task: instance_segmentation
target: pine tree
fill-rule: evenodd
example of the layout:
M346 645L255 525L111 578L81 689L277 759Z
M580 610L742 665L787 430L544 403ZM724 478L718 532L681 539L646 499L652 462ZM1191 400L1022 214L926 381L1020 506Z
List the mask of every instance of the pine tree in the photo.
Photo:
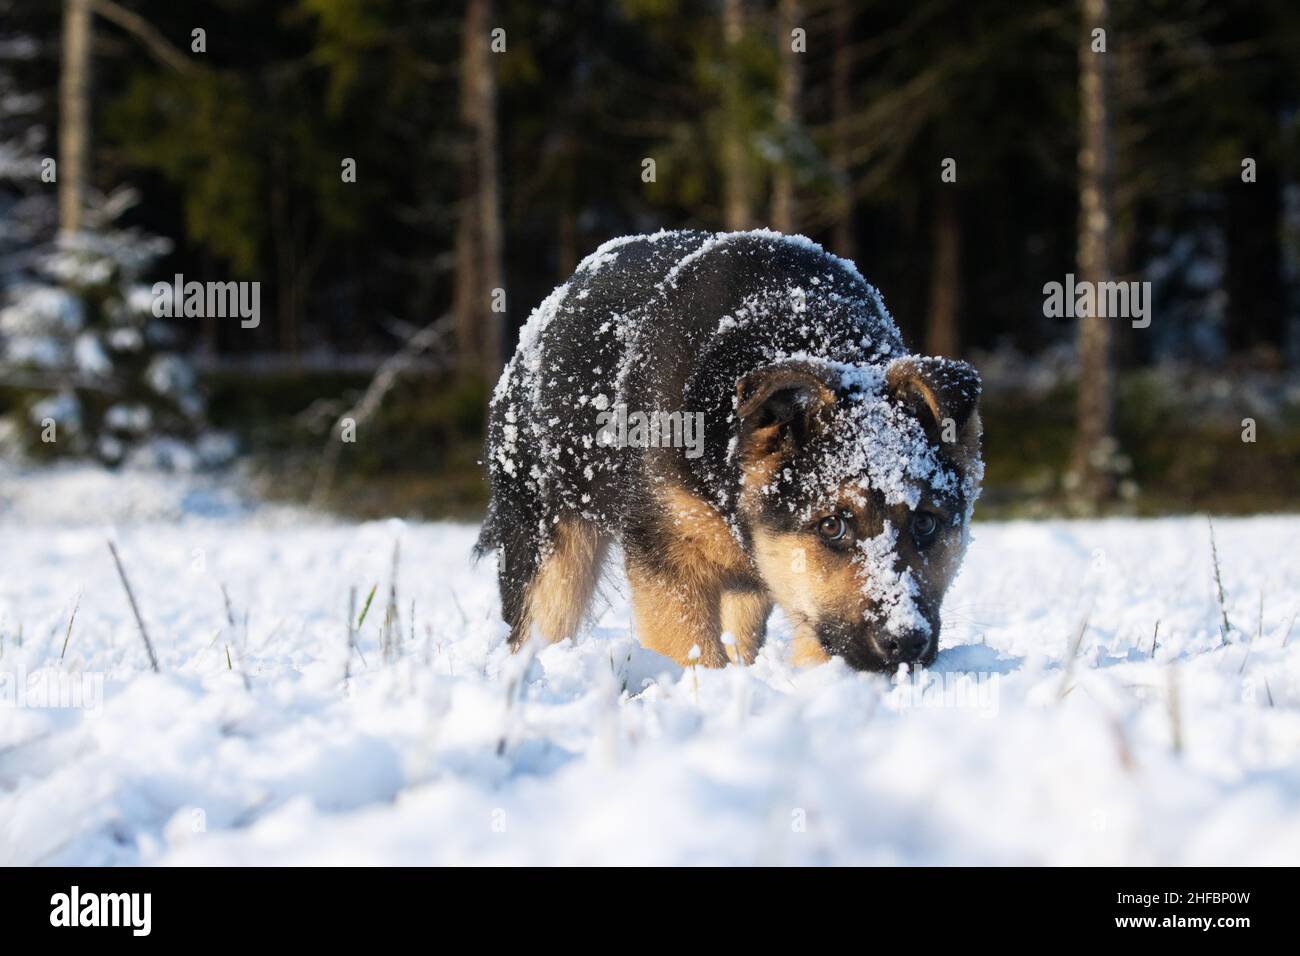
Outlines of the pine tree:
M83 231L61 235L30 255L23 277L10 288L7 304L0 311L0 378L15 396L5 432L11 449L42 457L58 455L91 455L112 466L131 459L144 464L189 468L225 455L211 439L203 439L204 405L193 370L177 350L180 344L174 328L154 316L155 295L143 276L170 247L170 241L113 225L115 219L136 200L131 191L120 191L82 210Z

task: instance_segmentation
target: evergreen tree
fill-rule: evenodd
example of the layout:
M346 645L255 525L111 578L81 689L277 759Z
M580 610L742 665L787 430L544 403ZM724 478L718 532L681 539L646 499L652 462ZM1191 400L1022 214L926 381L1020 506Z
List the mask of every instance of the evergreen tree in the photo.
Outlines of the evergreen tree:
M217 461L228 453L219 441L203 436L204 405L192 368L179 352L180 343L173 327L154 316L157 297L144 279L157 259L171 249L169 240L118 227L113 223L136 199L130 190L122 190L82 210L83 230L64 234L31 255L22 277L10 286L7 304L0 311L0 378L15 395L8 413L6 432L10 445L37 456L91 455L112 466L134 458L139 463L186 468Z

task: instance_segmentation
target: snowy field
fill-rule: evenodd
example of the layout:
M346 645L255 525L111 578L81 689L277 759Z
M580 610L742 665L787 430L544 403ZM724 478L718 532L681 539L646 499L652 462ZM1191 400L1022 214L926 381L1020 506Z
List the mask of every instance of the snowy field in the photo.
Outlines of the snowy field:
M1300 860L1300 623L1283 646L1300 602L1300 517L1215 521L1230 634L1224 646L1206 519L978 524L964 569L947 601L941 654L920 680L853 673L837 663L802 672L785 663L790 631L778 613L756 666L694 673L637 647L620 574L606 580L601 616L590 632L527 659L508 655L497 613L492 561L471 566L472 526L391 522L348 524L283 508L257 507L218 484L76 470L0 477L0 864L426 864L430 863L867 864L941 863L1294 864ZM105 541L116 541L158 657L154 674ZM396 542L400 636L385 659L381 644ZM347 606L378 585L353 653L348 653Z

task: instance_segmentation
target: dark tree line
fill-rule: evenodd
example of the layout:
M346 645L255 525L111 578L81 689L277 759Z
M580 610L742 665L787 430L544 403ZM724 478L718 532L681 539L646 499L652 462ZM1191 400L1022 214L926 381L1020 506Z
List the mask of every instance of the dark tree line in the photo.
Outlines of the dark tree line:
M391 351L414 330L445 318L463 374L491 380L527 311L599 243L617 234L675 226L733 229L766 226L805 233L850 258L881 288L910 341L935 353L962 354L1009 344L1029 354L1078 338L1082 472L1107 440L1114 365L1169 357L1278 365L1296 356L1297 126L1300 8L1288 1L1154 0L851 2L844 0L582 0L556 4L527 0L324 0L172 2L168 0L6 0L6 31L35 45L3 82L44 105L27 121L50 131L45 149L61 157L59 222L74 231L89 197L130 183L145 197L126 221L175 242L158 273L262 281L269 320L252 330L210 320L182 331L199 351L218 358L276 351L289 359ZM1157 277L1156 323L1145 333L1045 316L1042 287L1070 272L1097 279ZM9 197L32 192L8 178Z

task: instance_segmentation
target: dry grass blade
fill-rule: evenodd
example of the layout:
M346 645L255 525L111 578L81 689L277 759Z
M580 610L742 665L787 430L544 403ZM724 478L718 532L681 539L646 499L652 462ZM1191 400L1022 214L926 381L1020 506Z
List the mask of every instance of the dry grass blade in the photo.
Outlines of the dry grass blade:
M108 545L117 569L147 651L152 669L155 673L160 672L156 656L122 562L113 541L109 540Z
M1217 552L1217 547L1212 520L1208 519L1209 527L1212 558L1218 605L1221 613L1221 638L1224 645L1228 644L1228 637L1232 629L1226 610L1226 600L1222 581L1220 564Z
M383 652L385 661L395 659L400 655L400 614L398 602L397 581L400 559L400 540L394 540L388 603L385 610Z
M1067 659L1065 663L1061 682L1058 692L1058 700L1063 699L1068 692L1068 687L1075 661L1083 638L1089 625L1091 611L1084 617L1072 641Z
M344 680L345 686L350 678L350 667L351 657L355 646L353 621L355 617L356 589L354 585L349 590L349 602L347 620L347 651L345 659Z
M468 625L468 617L462 605L454 588L449 588L449 593L461 619L463 625Z
M220 588L223 599L227 620L233 634L234 629L236 625L234 617L232 604L225 583L220 583Z
M64 659L69 642L75 620L79 607L81 594L78 593L75 604L68 623L63 644L60 655L60 662Z
M1253 637L1262 639L1263 617L1263 609L1264 597L1262 591L1260 595L1257 627L1257 631ZM1239 669L1239 674L1244 672L1245 667L1249 659L1252 647L1253 647L1252 638L1248 636L1247 646L1246 651Z

